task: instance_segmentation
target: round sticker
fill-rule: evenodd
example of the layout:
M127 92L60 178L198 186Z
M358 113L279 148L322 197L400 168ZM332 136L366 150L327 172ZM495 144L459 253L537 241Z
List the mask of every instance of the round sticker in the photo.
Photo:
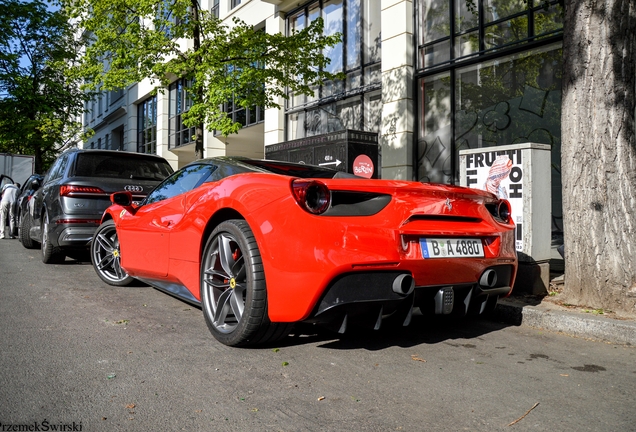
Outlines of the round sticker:
M370 157L366 155L362 154L355 158L353 165L353 174L370 179L373 175L374 171L374 165Z

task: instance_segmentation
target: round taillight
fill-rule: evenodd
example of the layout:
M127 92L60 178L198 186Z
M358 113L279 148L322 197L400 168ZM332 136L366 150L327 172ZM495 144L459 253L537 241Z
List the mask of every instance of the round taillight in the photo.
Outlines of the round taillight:
M511 207L509 201L503 199L499 201L498 208L498 214L501 220L502 220L506 223L510 223L511 221Z
M313 214L322 214L329 208L331 199L330 191L327 186L320 182L312 180L297 179L292 181L292 189L294 197L299 205L305 210Z

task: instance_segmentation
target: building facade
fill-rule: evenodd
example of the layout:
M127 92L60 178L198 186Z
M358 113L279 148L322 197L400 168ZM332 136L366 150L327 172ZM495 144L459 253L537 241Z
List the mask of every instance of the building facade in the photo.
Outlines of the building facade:
M549 144L552 148L552 215L554 232L561 231L560 133L562 44L562 15L557 1L530 0L263 0L203 0L201 4L229 25L235 16L258 29L272 33L300 30L318 17L324 18L325 32L342 34L342 42L329 50L330 70L347 74L344 81L321 83L312 97L290 94L288 101L280 100L283 109L242 108L229 101L225 110L244 126L237 134L225 137L206 131L204 137L204 156L235 155L263 158L268 147L290 141L327 136L346 130L377 134L380 177L459 184L459 152L463 149L487 148L526 142ZM141 82L122 91L106 92L87 106L84 122L96 133L84 146L154 153L164 156L176 169L194 160L193 130L182 125L181 116L189 107L188 82L177 78L164 93L153 94L150 82Z

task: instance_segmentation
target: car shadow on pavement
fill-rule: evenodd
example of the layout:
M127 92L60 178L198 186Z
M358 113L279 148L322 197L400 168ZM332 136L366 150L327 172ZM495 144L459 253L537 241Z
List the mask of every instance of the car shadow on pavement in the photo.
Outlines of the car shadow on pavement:
M62 265L92 265L89 251L77 250L79 251L72 251L64 252L68 255Z
M423 344L435 344L449 340L477 338L485 334L498 331L510 326L509 324L498 322L484 318L464 318L452 316L429 316L415 315L409 326L403 327L392 323L377 330L362 328L350 328L343 334L331 331L323 327L304 324L297 324L288 337L278 342L277 346L291 346L312 343L317 343L323 348L347 350L354 349L364 349L372 351L385 349L391 347L411 347Z

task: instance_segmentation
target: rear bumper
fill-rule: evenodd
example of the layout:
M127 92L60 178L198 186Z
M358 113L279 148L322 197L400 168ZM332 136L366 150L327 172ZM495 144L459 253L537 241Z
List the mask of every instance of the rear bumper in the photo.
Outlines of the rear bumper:
M62 229L59 233L57 242L60 247L79 247L88 246L98 226L90 226L92 227L83 226L79 227L69 226Z
M451 314L463 316L469 314L480 314L495 306L498 298L508 295L511 290L511 278L515 270L514 265L498 265L485 268L479 279L472 283L424 286L418 286L408 289L404 287L404 277L412 277L410 273L401 271L378 271L345 274L338 277L328 287L315 308L305 322L323 324L343 333L348 325L355 324L378 329L381 325L383 318L393 314L404 326L409 323L413 307L419 307L423 314Z

